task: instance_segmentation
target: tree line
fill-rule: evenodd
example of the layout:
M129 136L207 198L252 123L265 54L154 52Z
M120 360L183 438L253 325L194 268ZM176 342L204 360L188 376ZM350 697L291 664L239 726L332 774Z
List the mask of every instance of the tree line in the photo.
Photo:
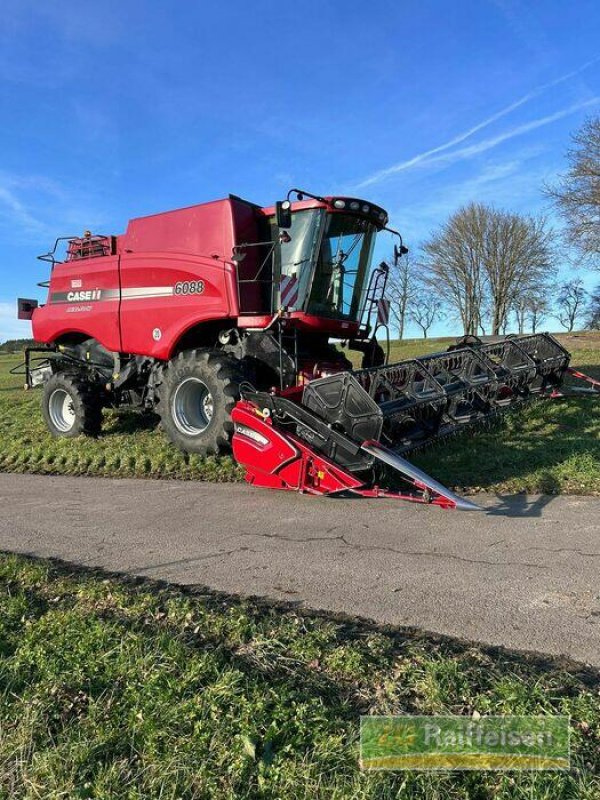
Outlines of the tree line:
M600 269L600 117L589 119L573 137L573 146L567 153L568 169L555 185L544 189L565 221L565 231L560 236L542 215L524 215L473 202L457 210L422 244L417 255L404 258L396 265L390 265L389 290L392 318L402 339L409 321L417 325L425 338L436 321L448 316L459 322L466 335L502 334L514 327L520 333L536 330L552 314L568 332L580 327L600 330L600 286L588 294L576 268L571 278L557 282L557 266L564 259L567 247L578 256L578 268Z
M9 339L0 344L0 353L21 353L25 347L33 346L37 344L34 339Z

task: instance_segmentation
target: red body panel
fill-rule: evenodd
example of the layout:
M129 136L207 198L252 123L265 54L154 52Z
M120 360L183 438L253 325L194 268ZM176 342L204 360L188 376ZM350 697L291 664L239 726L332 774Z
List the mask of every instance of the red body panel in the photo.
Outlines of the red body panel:
M121 316L122 350L129 353L152 356L161 359L169 358L175 343L184 332L202 320L223 320L226 328L228 318L237 316L237 298L233 294L223 262L184 254L154 253L127 253L121 256ZM173 287L179 284L198 282L202 281L202 293L174 294Z
M97 339L109 350L117 352L122 351L120 335L119 314L120 299L119 290L119 256L107 256L96 258L75 260L56 265L52 273L47 305L36 309L33 315L33 336L39 342L53 342L66 334L75 332ZM86 299L89 292L92 298L100 290L100 299Z
M289 319L294 320L294 326L307 331L327 333L333 336L340 336L341 338L354 337L358 331L359 327L358 323L347 321L343 321L314 316L300 311L293 311L286 315Z
M118 244L120 252L149 253L156 252L187 253L219 260L230 259L231 249L235 243L233 218L234 214L234 201L227 199L212 202L133 219L129 223L125 234L119 237Z

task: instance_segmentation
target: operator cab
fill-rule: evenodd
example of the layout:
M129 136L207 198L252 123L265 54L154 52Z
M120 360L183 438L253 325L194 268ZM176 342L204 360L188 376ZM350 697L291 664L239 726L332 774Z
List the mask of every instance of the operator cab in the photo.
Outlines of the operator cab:
M278 203L275 209L265 209L270 227L270 239L275 245L273 252L273 279L279 286L279 306L300 322L303 315L329 320L333 324L339 322L345 330L350 325L357 327L360 323L371 270L371 261L377 232L386 227L388 216L384 210L365 201L353 198L323 198L312 196L308 200L298 191L299 201Z

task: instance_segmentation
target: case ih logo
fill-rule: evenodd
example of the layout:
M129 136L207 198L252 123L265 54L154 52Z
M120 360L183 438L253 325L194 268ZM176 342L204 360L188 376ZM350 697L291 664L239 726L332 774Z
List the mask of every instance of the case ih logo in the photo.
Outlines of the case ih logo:
M98 289L93 289L91 290L87 290L71 291L67 293L67 302L73 302L101 300L102 290Z

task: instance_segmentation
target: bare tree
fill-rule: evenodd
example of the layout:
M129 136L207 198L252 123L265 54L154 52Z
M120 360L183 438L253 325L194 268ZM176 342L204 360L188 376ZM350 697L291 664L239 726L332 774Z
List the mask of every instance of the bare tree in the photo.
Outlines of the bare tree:
M548 298L548 287L535 288L533 287L518 296L515 301L514 306L514 312L517 324L518 333L523 333L529 328L534 334L538 327L548 314L550 310Z
M420 281L411 298L408 308L408 315L421 329L423 333L423 337L426 339L430 328L436 320L444 317L443 308L443 304L439 296L432 292L431 286L425 281Z
M520 296L530 297L548 284L552 270L555 245L554 232L548 228L544 219L522 216L517 214L489 209L483 244L484 253L483 260L489 291L489 309L492 325L492 334L497 334L506 327L511 309Z
M527 298L524 294L517 298L514 304L514 312L517 324L517 329L520 334L524 333L528 315Z
M590 298L587 309L587 314L586 327L592 330L600 330L600 286L598 286L591 295Z
M550 310L550 306L546 297L538 296L531 296L527 305L527 315L532 333L536 333L538 328L541 323L547 316Z
M555 202L559 211L566 222L566 234L568 241L576 247L584 256L591 257L596 266L600 267L600 116L587 120L581 128L572 136L574 145L567 153L569 168L556 185L547 190Z
M387 288L387 294L390 300L390 313L398 328L398 338L403 339L408 313L408 307L415 290L416 268L411 256L407 255L400 259L397 265L389 265L389 274Z
M560 323L568 332L573 331L577 320L582 314L584 310L585 300L587 295L581 279L574 279L563 284L560 288L560 292L557 299L557 316Z
M423 246L430 282L454 309L462 324L465 334L476 334L480 332L484 293L484 272L482 260L482 242L485 225L486 208L481 205L472 204L455 212L448 220Z
M425 243L424 249L429 280L454 308L467 334L485 332L483 322L488 317L491 321L492 333L497 334L507 327L509 316L520 296L547 285L553 270L554 234L547 226L543 218L528 217L502 211L480 204L471 204L454 213L442 228Z

